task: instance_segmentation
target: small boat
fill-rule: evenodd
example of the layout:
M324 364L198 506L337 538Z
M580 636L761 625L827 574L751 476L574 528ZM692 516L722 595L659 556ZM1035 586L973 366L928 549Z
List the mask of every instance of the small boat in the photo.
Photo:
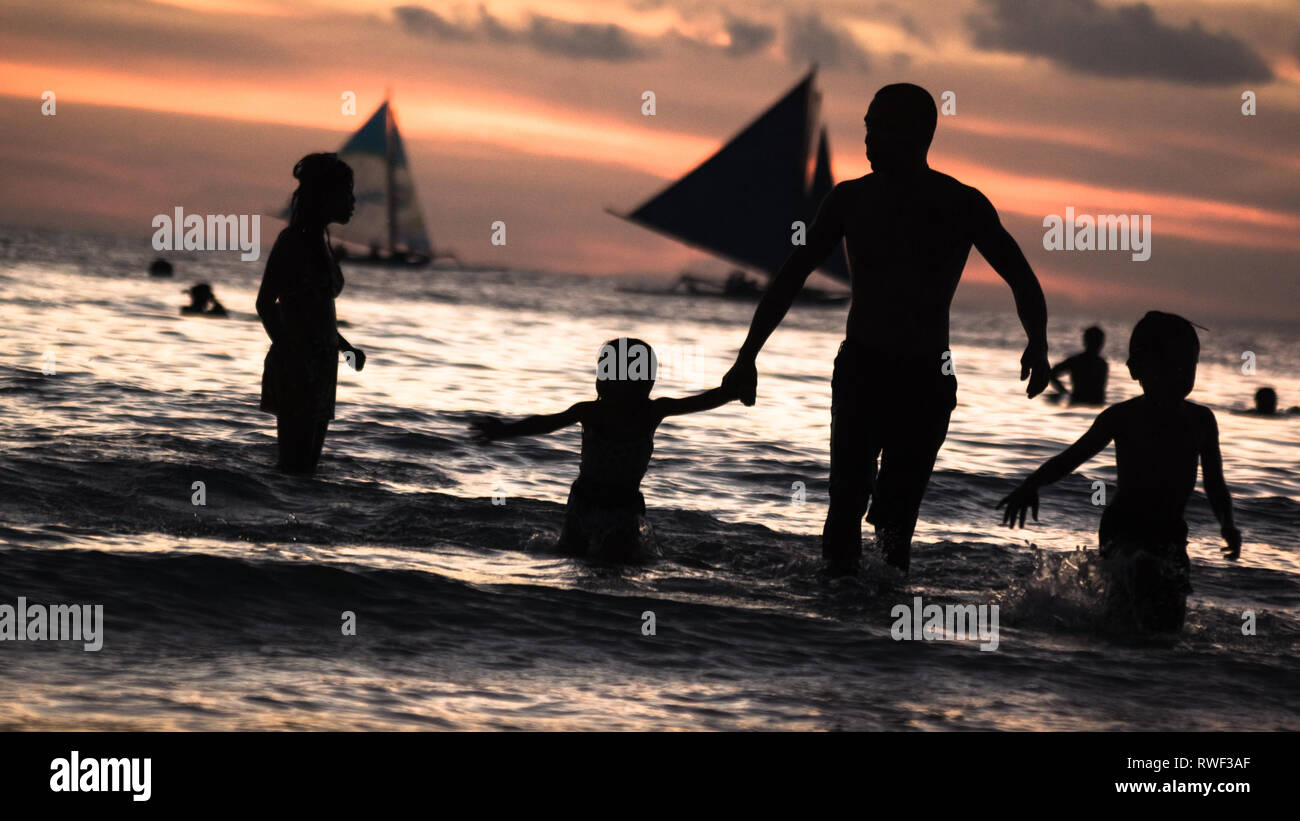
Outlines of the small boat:
M744 269L774 277L792 251L792 224L797 220L810 225L822 201L834 186L826 128L819 125L820 93L815 89L816 66L794 87L702 164L626 215L607 207L609 213L710 253ZM751 299L761 297L762 289L756 282L739 289L735 273L724 283L701 284L700 278L688 274L666 293ZM818 269L840 282L850 282L844 246L841 242ZM812 291L804 301L837 304L848 301L848 295ZM811 178L807 172L815 144L816 154Z

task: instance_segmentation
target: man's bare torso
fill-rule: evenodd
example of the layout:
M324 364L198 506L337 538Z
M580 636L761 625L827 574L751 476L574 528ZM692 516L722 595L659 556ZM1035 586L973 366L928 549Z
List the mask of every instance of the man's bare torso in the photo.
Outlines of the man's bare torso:
M972 245L990 217L996 225L996 215L979 192L948 176L927 168L902 180L875 173L840 184L828 202L843 229L852 275L852 303L847 322L847 337L871 349L908 357L932 356L948 349L949 308Z

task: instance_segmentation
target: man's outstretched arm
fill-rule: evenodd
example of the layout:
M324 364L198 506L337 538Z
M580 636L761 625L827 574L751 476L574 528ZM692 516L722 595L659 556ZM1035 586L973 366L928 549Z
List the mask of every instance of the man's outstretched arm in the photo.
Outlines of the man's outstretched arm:
M1038 281L1017 243L1002 225L996 211L986 197L977 192L974 245L993 269L1012 289L1019 318L1028 338L1028 343L1021 359L1021 380L1029 379L1027 393L1030 398L1035 397L1045 389L1050 379L1051 371L1047 357L1048 348L1046 334L1047 311L1044 294Z
M733 366L723 379L723 387L739 396L745 405L754 405L757 379L756 357L768 338L782 320L813 270L824 261L843 236L842 190L838 184L827 196L808 231L808 244L796 247L770 283L755 311L748 334Z

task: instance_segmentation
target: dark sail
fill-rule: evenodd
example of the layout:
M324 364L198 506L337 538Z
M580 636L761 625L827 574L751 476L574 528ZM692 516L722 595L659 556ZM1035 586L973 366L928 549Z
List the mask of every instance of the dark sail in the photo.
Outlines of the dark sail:
M796 86L710 158L631 213L620 216L741 265L773 276L791 253L792 222L800 219L809 224L831 183L824 130L812 187L808 180L809 156L816 124L819 96L814 88L815 68ZM841 249L822 270L847 281L847 271Z

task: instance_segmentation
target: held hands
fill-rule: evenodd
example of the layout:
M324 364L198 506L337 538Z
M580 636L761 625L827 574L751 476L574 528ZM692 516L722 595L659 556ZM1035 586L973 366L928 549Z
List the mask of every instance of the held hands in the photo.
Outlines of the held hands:
M1020 380L1028 379L1027 396L1033 398L1040 394L1049 384L1051 372L1051 367L1047 357L1047 346L1045 342L1030 342L1026 347L1021 359L1021 369Z
M1002 524L1015 529L1017 518L1022 529L1025 525L1026 515L1032 509L1033 519L1037 523L1039 505L1037 489L1024 482L1010 494L997 503L996 508L1006 507Z
M735 363L722 380L721 387L731 395L741 400L745 406L754 406L756 399L757 373L755 361L742 355L738 357Z
M1221 551L1225 559L1234 561L1238 559L1240 555L1242 536L1239 530L1234 526L1229 525L1221 528L1221 534L1225 541L1226 545Z

